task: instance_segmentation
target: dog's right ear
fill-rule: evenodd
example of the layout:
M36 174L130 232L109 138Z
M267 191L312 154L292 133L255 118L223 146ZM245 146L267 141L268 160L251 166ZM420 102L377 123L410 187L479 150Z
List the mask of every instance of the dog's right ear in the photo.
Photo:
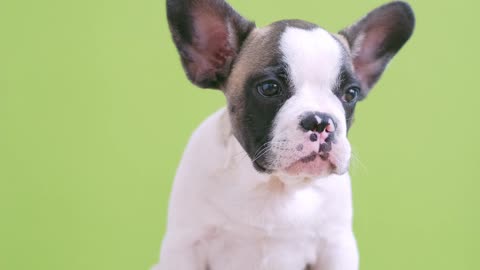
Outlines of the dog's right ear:
M172 37L180 55L182 63L188 78L199 87L221 89L230 72L232 62L238 53L243 42L251 31L255 26L255 24L243 18L230 6L222 0L167 0L167 16Z

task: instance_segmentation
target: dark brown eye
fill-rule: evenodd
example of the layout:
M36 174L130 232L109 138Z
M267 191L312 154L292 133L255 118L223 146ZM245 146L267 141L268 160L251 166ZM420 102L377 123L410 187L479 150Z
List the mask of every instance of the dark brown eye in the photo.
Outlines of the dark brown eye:
M277 82L273 81L266 81L257 85L257 91L263 96L267 97L271 97L276 96L281 94L281 88L280 86Z
M343 97L343 100L347 103L352 103L356 101L358 97L360 90L358 87L350 87L345 93Z

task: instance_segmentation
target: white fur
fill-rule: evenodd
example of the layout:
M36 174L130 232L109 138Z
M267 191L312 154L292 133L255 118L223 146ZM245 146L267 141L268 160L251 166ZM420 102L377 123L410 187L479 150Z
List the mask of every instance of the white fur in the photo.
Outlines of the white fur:
M301 88L307 84L311 84L315 85L323 90L330 89L336 81L339 74L342 54L341 49L337 41L326 31L320 28L315 28L311 30L299 29L301 28L288 27L283 34L280 43L280 48L284 56L284 60L290 66L290 72L295 88Z
M350 181L348 173L329 174L319 178L297 178L294 182L281 173L261 174L254 169L251 161L232 133L229 116L223 108L206 120L194 133L186 149L176 175L170 201L167 231L162 247L160 262L154 269L163 270L303 270L310 264L312 270L358 270L357 248L352 231L352 215ZM346 127L343 109L337 98L330 91L337 78L340 62L340 50L337 43L322 29L310 31L288 28L281 41L281 49L289 66L296 92L282 108L276 118L274 133L275 139L288 138L292 147L294 140L304 140L295 128L298 124L298 115L309 110L327 112L336 118L341 142L336 146L337 156L345 166L348 161L350 148L346 139ZM279 160L278 163L288 163L292 160Z

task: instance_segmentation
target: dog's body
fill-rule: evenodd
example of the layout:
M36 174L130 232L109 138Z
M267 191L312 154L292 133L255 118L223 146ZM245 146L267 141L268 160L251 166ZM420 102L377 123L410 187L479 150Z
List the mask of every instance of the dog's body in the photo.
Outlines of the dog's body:
M192 137L179 167L171 196L168 230L163 246L160 269L209 269L242 270L247 269L304 270L309 265L314 269L357 269L357 253L351 225L351 209L350 180L348 174L330 176L319 181L311 181L286 185L274 176L257 172L232 133L227 113L224 109L212 116L202 124ZM326 267L318 268L320 256L324 257L323 263Z
M238 270L242 269L267 270L349 270L358 269L358 254L352 230L352 212L350 182L348 171L351 149L346 135L351 124L356 101L363 99L380 76L388 62L410 37L413 29L413 15L408 5L396 2L380 7L355 24L336 35L331 34L315 25L298 20L280 21L264 28L257 28L237 14L228 4L218 0L173 0L168 2L168 17L173 36L189 79L198 86L222 89L227 99L228 106L207 119L192 136L177 172L171 197L167 233L163 243L160 262L156 269L165 270Z

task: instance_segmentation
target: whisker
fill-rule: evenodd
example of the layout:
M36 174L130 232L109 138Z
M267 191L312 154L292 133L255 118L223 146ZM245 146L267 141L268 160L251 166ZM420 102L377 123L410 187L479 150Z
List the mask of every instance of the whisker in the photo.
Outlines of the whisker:
M368 174L368 169L364 164L358 157L356 153L355 153L353 149L351 155L355 160L355 163L352 164L359 164L360 166L363 170L365 172Z
M252 162L254 162L263 156L267 153L268 153L268 151L264 151L263 153L252 160Z

